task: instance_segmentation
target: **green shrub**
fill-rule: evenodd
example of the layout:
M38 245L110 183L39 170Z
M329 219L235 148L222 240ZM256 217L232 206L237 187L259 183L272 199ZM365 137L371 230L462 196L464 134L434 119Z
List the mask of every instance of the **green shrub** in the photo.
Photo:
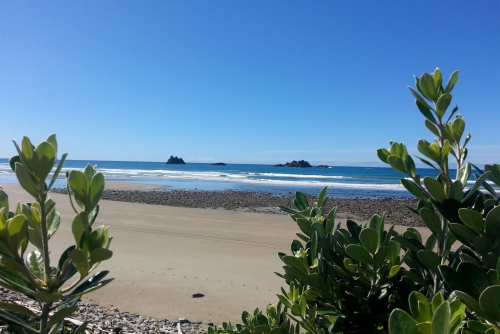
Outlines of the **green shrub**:
M54 134L35 148L27 137L23 138L21 148L14 142L18 154L10 159L10 165L23 189L33 197L35 201L31 203L17 203L16 207L9 210L8 195L0 187L0 286L23 295L37 302L39 310L33 310L18 304L0 302L0 319L9 325L11 331L15 333L63 333L64 327L63 320L77 309L77 303L82 295L100 288L109 283L113 279L104 279L108 272L102 271L86 279L90 272L96 268L100 262L109 259L113 253L108 249L112 238L108 236L108 227L101 226L93 231L92 226L96 219L99 211L98 203L102 196L105 184L103 174L96 172L94 167L88 165L83 172L73 170L66 174L70 200L76 215L72 223L72 230L75 240L75 245L68 248L61 256L56 266L51 266L49 254L49 241L59 227L61 217L55 208L55 202L48 197L48 193L60 173L67 155L63 155L47 185L46 180L55 166L57 158L57 142ZM84 333L87 324L85 323L73 333ZM28 246L34 250L26 254ZM76 275L72 283L66 284Z
M291 319L308 333L322 334L331 333L447 334L452 333L500 333L500 198L487 180L500 187L500 165L486 165L484 171L466 161L470 134L463 139L465 124L456 107L446 115L452 99L451 93L458 79L458 72L453 73L446 86L442 86L441 72L437 69L433 74L424 73L416 82L417 90L410 88L419 110L425 117L425 125L437 139L430 143L424 140L418 142L418 150L424 157L416 157L440 173L437 178L423 177L417 174L414 161L403 143L390 142L390 149L378 149L377 156L397 171L407 175L400 182L411 193L420 199L417 208L408 208L418 214L432 234L425 241L416 229L408 228L403 234L396 233L393 227L384 231L384 217L374 216L369 223L361 224L348 220L345 228L335 224L335 209L325 213L326 188L320 193L318 202L310 205L303 193L297 192L294 203L295 209L280 208L291 216L301 231L291 245L291 255L278 254L283 263L284 273L277 273L289 286L278 295L281 323ZM259 326L237 325L235 330L227 323L220 329L209 329L210 334L233 332L287 334L280 326L263 321ZM477 179L471 189L465 188L471 174ZM452 177L449 160L456 162L456 173ZM461 244L456 251L451 250L457 239Z

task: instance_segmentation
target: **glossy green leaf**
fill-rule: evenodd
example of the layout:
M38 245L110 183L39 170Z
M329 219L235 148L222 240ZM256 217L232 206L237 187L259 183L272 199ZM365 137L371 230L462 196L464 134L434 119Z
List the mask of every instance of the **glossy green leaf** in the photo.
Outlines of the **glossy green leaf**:
M461 201L463 196L462 192L463 188L463 184L458 180L457 180L453 182L449 190L449 193L448 198L453 199L459 202Z
M425 126L435 135L439 137L440 136L438 128L430 121L429 120L425 120Z
M433 80L434 78L435 86L436 88L440 88L442 85L442 75L440 70L438 69L440 68L436 68L435 72L432 74Z
M5 211L8 212L9 210L9 205L8 196L2 188L0 186L0 209L3 208L5 208Z
M460 218L464 223L467 226L477 232L479 232L483 231L484 226L484 222L483 215L479 212L469 209L465 208L461 208L458 213Z
M460 72L457 71L453 72L449 79L446 87L444 91L446 93L450 93L453 89L458 79L458 75L459 73Z
M348 255L355 260L362 263L369 264L373 264L373 259L371 254L363 247L359 245L349 245L345 249Z
M382 162L387 163L388 163L388 158L391 154L390 153L387 149L383 148L376 150L377 154L377 155Z
M48 189L50 189L57 179L58 176L60 172L64 165L67 155L67 153L64 153L62 157L51 179L51 181L48 187Z
M399 272L401 268L400 265L396 265L391 268L389 273L388 278L392 278L394 276Z
M60 300L63 296L62 293L56 292L51 292L53 293L47 292L38 292L33 295L38 299L38 300L49 303L56 302Z
M396 156L392 155L388 157L387 161L391 167L397 171L402 173L406 173L406 169L404 163L402 159Z
M27 237L28 229L28 222L26 216L22 215L17 215L9 220L8 227L9 238L8 243L11 249L16 252L21 248L22 244Z
M410 310L414 318L419 322L431 321L430 320L432 316L430 306L427 300L424 295L416 291L413 291L408 298ZM419 308L419 303L423 304Z
M500 186L500 166L499 164L489 165L488 164L484 166L485 171L491 172L490 173L488 178L492 181L498 186Z
M305 273L307 273L307 268L302 260L296 257L292 256L284 256L281 260L286 264L295 268Z
M37 317L37 315L27 308L21 305L17 304L10 303L0 302L0 309L7 311L26 315L32 317Z
M479 235L471 229L466 226L459 224L455 223L451 223L450 226L452 230L456 235L458 240L462 241L470 246L472 246L472 241Z
M458 142L459 142L463 134L465 127L465 123L462 117L457 116L457 117L453 122L453 124L451 130L455 140Z
M279 300L280 300L280 302L288 308L291 308L291 304L289 300L285 297L282 295L277 295Z
M417 321L404 311L400 309L395 309L391 314L389 318L389 334L419 334L416 325L417 325Z
M28 323L24 321L16 316L4 310L0 310L0 319L4 320L5 322L17 325L29 330L32 331L32 326Z
M321 191L318 197L318 202L317 200L318 206L319 207L320 207L324 204L323 203L327 197L327 187L324 187Z
M310 237L311 234L311 223L309 220L302 218L298 218L296 221L297 224L303 233Z
M445 302L438 307L435 312L431 322L432 328L432 334L449 334L451 327L450 321L451 323L451 312L449 303Z
M103 248L98 248L91 251L90 254L91 263L93 264L101 262L107 260L112 257L113 252L107 249Z
M33 155L31 161L31 165L33 169L33 172L39 181L44 181L48 175L51 171L55 164L56 158L56 152L54 146L47 142L41 142L36 148L33 152Z
M373 255L377 252L379 245L379 237L377 233L374 229L370 228L366 228L361 231L361 232L359 236L360 241L364 248Z
M65 318L71 316L78 308L77 304L60 310L55 313L50 319L48 323L49 328L64 320Z
M28 161L30 161L32 158L33 154L33 150L34 148L29 138L25 136L24 136L21 143L22 152L27 160Z
M425 177L423 181L425 186L427 190L435 200L442 203L445 199L446 198L443 185L437 180L431 177Z
M37 186L30 175L22 164L16 161L15 166L15 173L18 180L21 186L32 196L36 199L38 198L38 191Z
M452 95L450 94L444 93L446 94L441 95L437 101L436 106L436 111L437 115L441 117L444 115L450 104L452 99Z
M88 260L86 255L82 251L78 249L74 249L71 254L71 260L73 264L76 268L82 277L83 276L87 273L87 272L89 268Z
M486 217L485 224L485 230L488 236L493 237L495 237L500 231L500 206L497 206L491 210Z
M68 182L69 185L73 191L76 200L81 203L84 207L88 206L87 200L88 196L88 185L87 180L84 174L79 171L73 170L69 173Z
M434 233L438 236L441 236L443 232L442 229L441 224L441 220L437 214L432 210L428 208L425 207L421 209L419 213L426 226Z
M297 204L299 205L297 208L302 211L305 210L309 208L309 204L306 195L301 192L297 191L295 194L295 199L297 200Z
M49 240L54 234L57 230L60 224L60 214L54 210L48 215L47 220L48 229L47 230L47 236Z
M478 316L482 318L488 317L487 316L487 315L483 310L479 302L469 295L461 291L455 291L455 293L460 300L472 311Z
M426 98L431 101L436 101L437 96L436 92L436 88L434 80L430 74L426 73L425 73L420 77L419 86L420 90L424 96Z
M292 314L296 316L300 316L301 314L301 309L299 305L298 304L294 304L293 306L292 304L291 310Z
M90 206L85 208L87 212L90 212L97 204L101 198L103 194L104 191L105 183L104 177L102 173L96 173L92 178L90 188L90 197L88 202Z
M82 212L75 216L75 217L72 224L72 232L75 239L75 242L78 248L82 248L81 240L84 233L88 228L89 223L88 222L88 217L87 213L83 212Z
M57 153L58 146L56 138L56 134L52 134L47 137L46 142L50 143L54 148L57 155Z
M422 96L416 92L413 88L409 87L408 87L410 90L412 94L421 105L427 109L432 110L432 109Z
M421 139L420 141L419 139L417 146L418 150L428 158L435 162L440 162L441 158L439 153L438 148L436 145L428 143L426 140Z
M317 259L318 255L318 233L315 231L312 236L311 238L310 245L310 254L312 262L313 262Z
M430 109L431 108L428 108L424 105L418 100L416 100L416 103L417 107L419 110L427 119L428 120L433 123L436 124L438 123L435 118L433 114Z
M33 275L39 279L43 279L44 275L44 264L43 257L40 251L35 250L29 253L26 260L26 265Z
M417 255L418 259L428 268L432 271L437 273L438 271L438 267L441 263L440 262L440 258L436 253L431 250L422 250L417 253Z
M494 286L487 287L480 296L479 303L482 309L487 315L490 318L487 320L492 320L496 322L500 322L500 288L499 284Z
M457 299L450 303L451 317L451 324L455 323L458 317L465 316L465 309L466 311L465 305L461 301Z
M422 200L426 200L428 199L427 196L424 191L417 186L414 182L406 179L400 179L401 184L411 193L418 198Z
M437 292L439 293L435 295L432 300L432 312L435 313L437 309L441 304L445 302L445 300L441 292Z
M476 181L473 186L470 190L468 194L463 198L462 203L466 202L468 198L474 194L486 180L489 177L490 173L491 172L486 172L480 176Z

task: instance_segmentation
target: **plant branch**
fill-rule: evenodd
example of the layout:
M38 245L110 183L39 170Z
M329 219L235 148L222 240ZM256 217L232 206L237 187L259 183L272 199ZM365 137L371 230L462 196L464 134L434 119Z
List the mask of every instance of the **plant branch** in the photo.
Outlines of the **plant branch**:
M45 203L47 195L45 192L41 197L39 202L40 206L41 216L41 224L43 249L44 267L44 280L47 285L51 282L50 271L51 273L50 266L50 261L48 243L48 232L47 225L46 212Z

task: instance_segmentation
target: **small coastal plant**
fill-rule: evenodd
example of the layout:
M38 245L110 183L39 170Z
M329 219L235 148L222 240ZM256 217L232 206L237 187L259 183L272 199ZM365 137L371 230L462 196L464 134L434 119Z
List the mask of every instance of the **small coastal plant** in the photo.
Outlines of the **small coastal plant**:
M63 168L67 154L63 154L51 177L49 176L56 164L58 147L55 134L50 136L35 148L27 136L22 139L21 147L14 141L18 154L10 159L10 166L15 173L20 185L35 201L28 203L17 202L16 207L10 208L8 196L0 187L0 286L23 295L37 303L38 309L15 303L0 302L0 319L8 325L11 332L16 333L56 334L65 332L64 319L76 311L78 302L82 295L98 289L109 283L113 279L104 279L109 271L102 271L88 278L89 274L103 261L112 257L109 247L112 237L108 237L108 228L103 226L93 229L99 210L99 201L103 194L105 183L103 173L98 173L94 167L88 165L83 172L74 170L66 174L69 200L76 215L71 226L75 244L64 251L55 265L51 264L49 241L58 229L61 219L55 207L55 202L47 195ZM84 333L87 324L85 323L72 333Z
M418 214L431 233L425 241L417 229L410 228L398 234L393 227L384 230L384 217L376 215L367 223L360 225L348 219L344 228L335 222L336 209L326 213L327 189L323 189L315 203L310 204L304 194L297 191L294 202L295 209L279 207L291 216L301 231L292 242L290 255L279 253L284 272L276 274L285 280L288 289L282 289L277 306L268 305L267 317L258 310L252 315L245 312L242 317L243 324L234 326L227 322L219 329L209 328L209 334L239 333L244 334L268 333L277 334L288 334L292 325L288 326L287 321L297 324L293 331L318 334L338 333L441 334L500 333L500 196L493 186L500 187L500 165L487 165L482 169L466 161L470 134L464 138L465 121L457 112L458 106L448 113L452 98L451 93L458 79L458 72L454 72L444 88L440 69L431 74L427 73L416 79L416 89L410 88L419 110L425 117L425 125L436 138L432 143L420 139L417 147L422 156L415 157L438 172L438 177L421 177L417 172L414 161L403 143L390 142L390 148L377 150L378 157L397 171L407 175L400 181L408 191L419 199L417 207L408 209ZM476 177L471 187L467 188L470 176ZM449 161L456 163L454 175Z

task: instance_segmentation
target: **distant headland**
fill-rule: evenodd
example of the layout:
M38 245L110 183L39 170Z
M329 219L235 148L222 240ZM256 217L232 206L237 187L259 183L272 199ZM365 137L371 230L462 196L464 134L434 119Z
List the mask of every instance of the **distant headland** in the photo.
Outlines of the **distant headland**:
M303 160L298 161L294 160L290 163L291 162L288 162L284 164L277 164L273 166L275 167L295 167L306 168L313 167L307 161Z
M175 156L170 156L170 157L166 163L167 164L186 164L182 158L178 158L177 156L173 157Z

